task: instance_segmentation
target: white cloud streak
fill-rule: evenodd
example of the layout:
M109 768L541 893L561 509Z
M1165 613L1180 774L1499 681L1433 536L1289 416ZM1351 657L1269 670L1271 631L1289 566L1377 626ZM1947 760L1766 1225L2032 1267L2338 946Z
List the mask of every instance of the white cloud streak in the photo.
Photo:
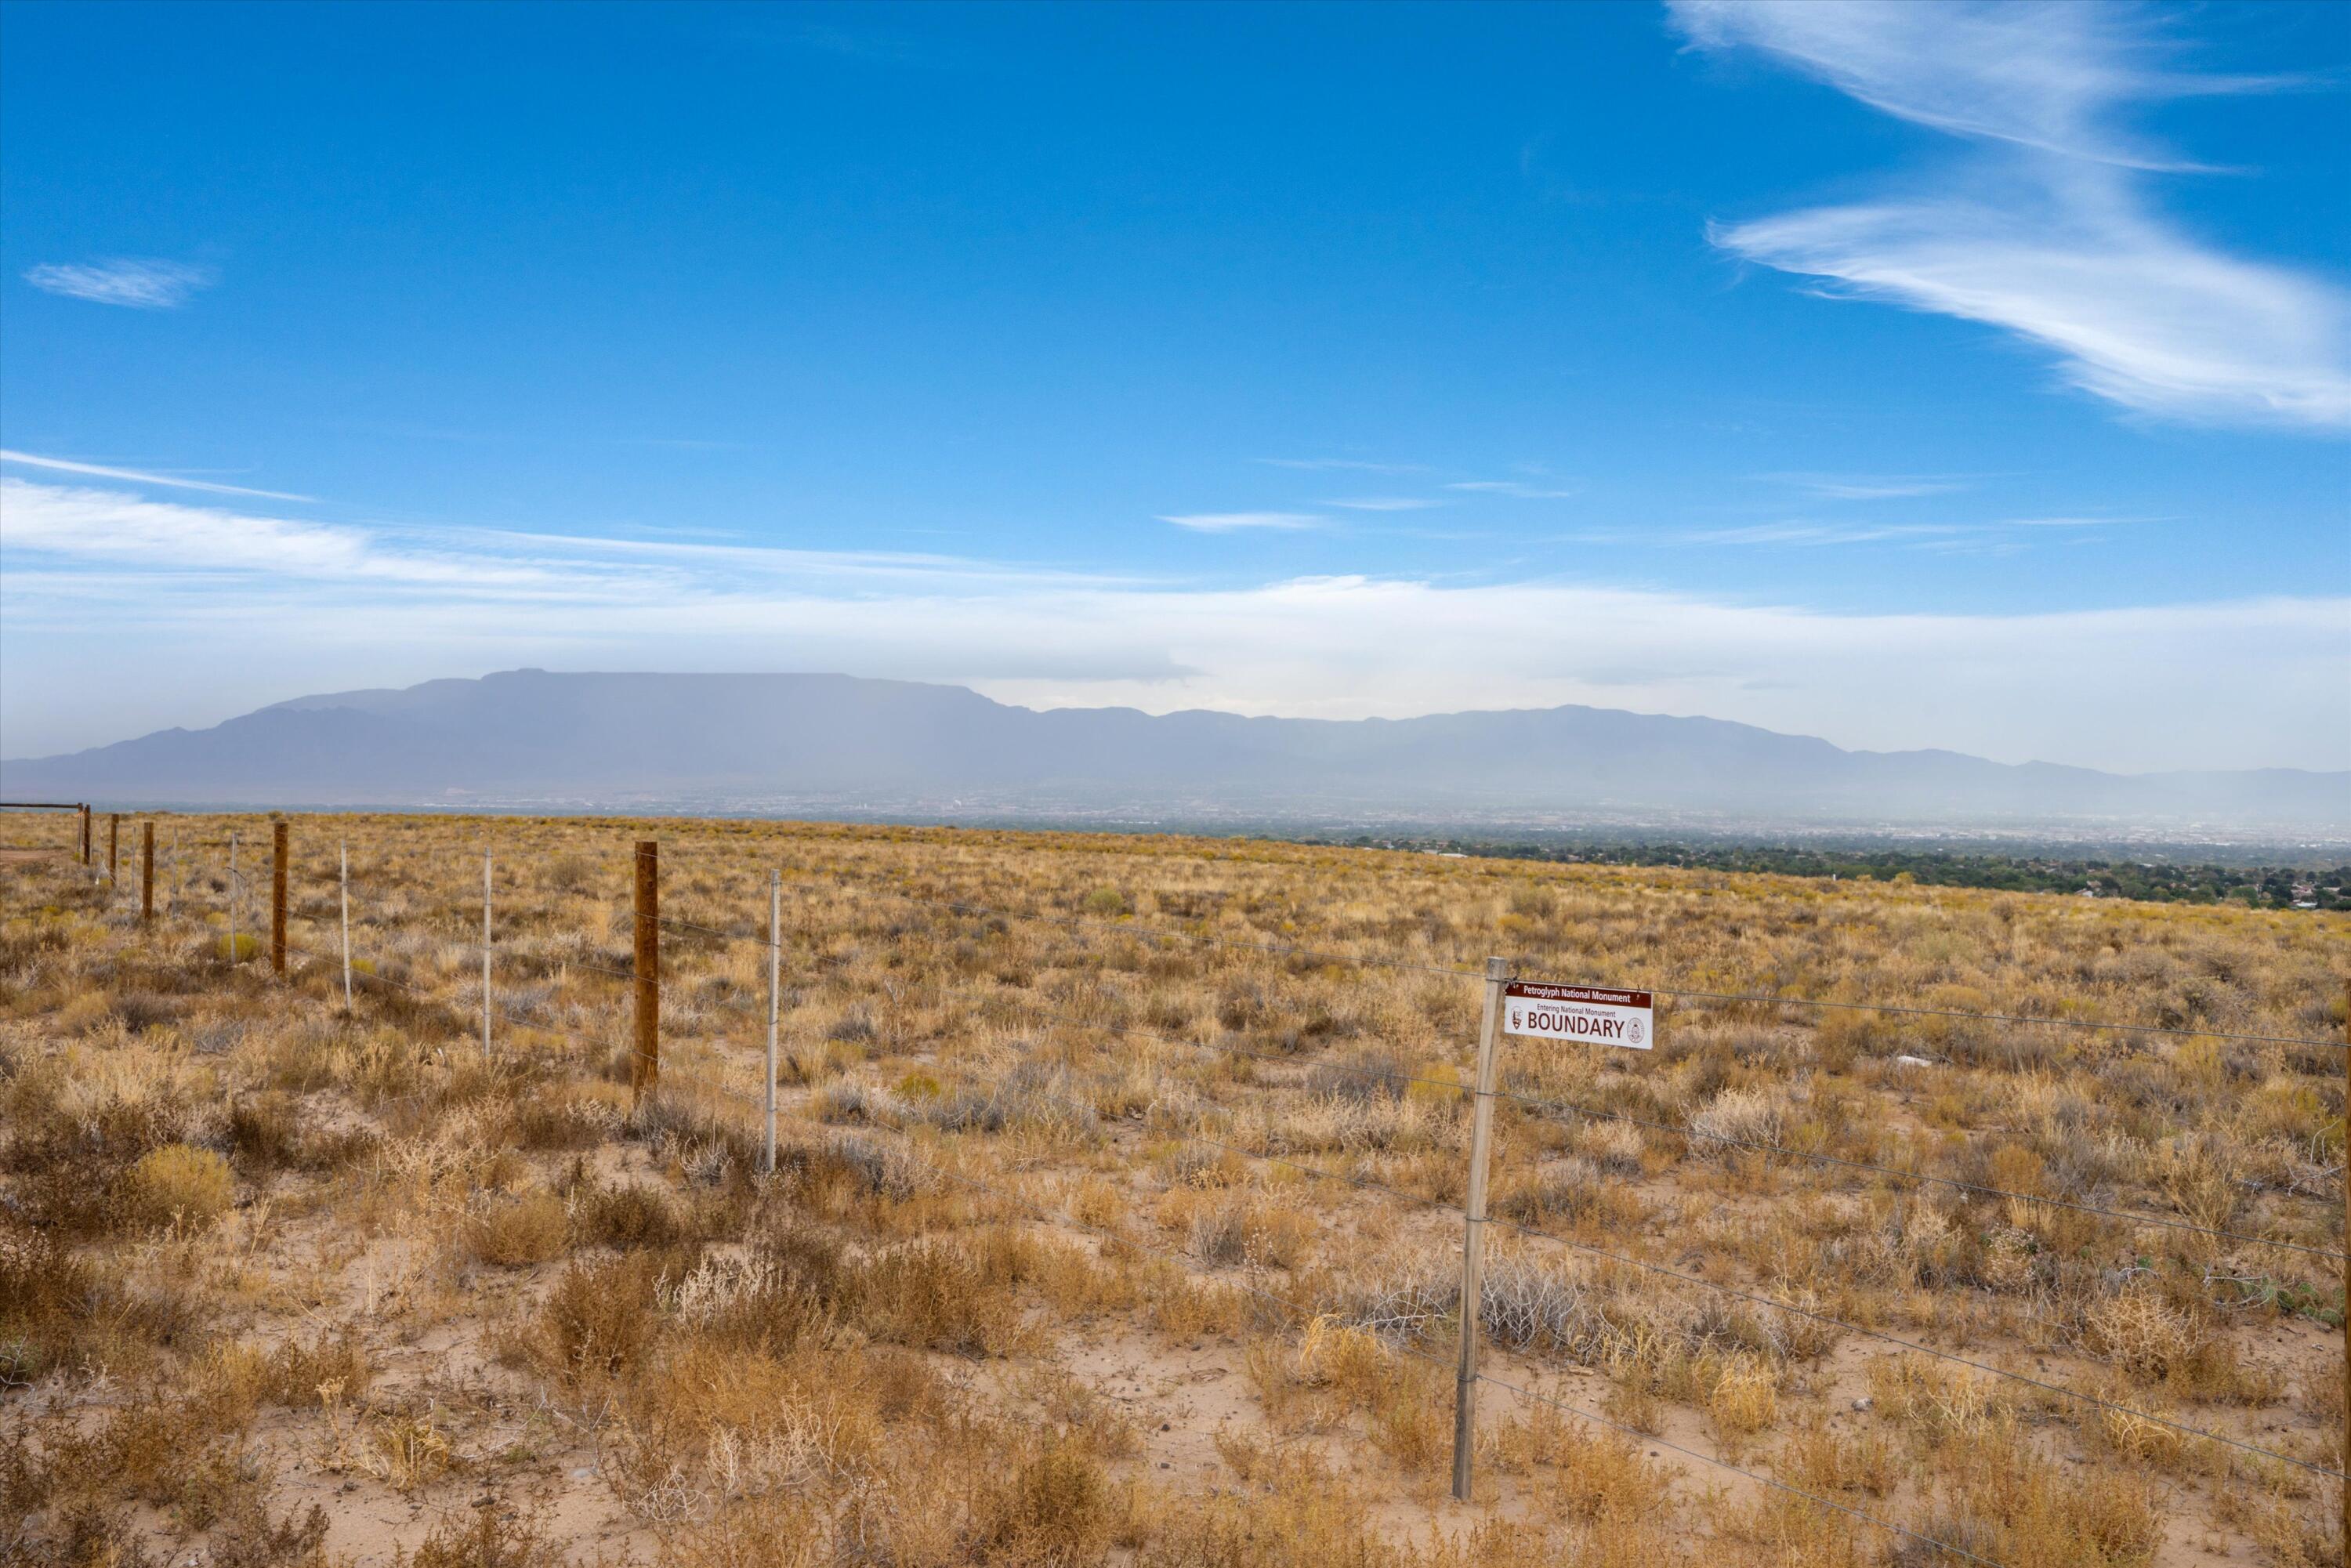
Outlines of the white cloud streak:
M1953 493L1968 488L1967 482L1954 478L1896 476L1846 476L1807 474L1772 474L1761 477L1799 488L1819 498L1844 500L1876 500L1911 498Z
M2130 6L1912 0L1669 0L1676 22L1698 47L1752 47L1883 110L1986 148L1958 184L1713 226L1715 244L1756 264L1819 279L1822 292L1975 321L2014 334L2049 352L2067 382L2137 413L2182 421L2351 429L2351 303L2335 282L2221 253L2187 235L2158 211L2146 191L2145 171L2194 169L2131 136L2120 122L2131 105L2194 94L2261 90L2274 79L2197 76L2159 67L2160 40L2144 11Z
M47 292L97 303L143 309L172 309L185 304L194 293L215 283L216 273L204 266L157 259L114 258L90 263L37 264L23 275L26 282Z
M1255 460L1265 465L1301 471L1348 471L1384 475L1405 475L1426 472L1426 465L1341 458L1315 458L1306 459L1263 457Z
M1250 530L1290 531L1308 530L1327 526L1328 519L1317 515L1280 511L1247 511L1243 512L1165 515L1156 519L1189 531L1216 534Z
M139 484L257 498L301 502L313 501L315 497L141 471L89 464L0 449L0 462L87 476L107 478Z
M1436 498L1409 497L1365 497L1325 500L1319 504L1343 509L1380 513L1404 512L1434 508L1447 504Z
M1491 495L1524 499L1561 499L1572 497L1575 493L1573 489L1548 487L1522 481L1506 480L1479 480L1448 483L1446 487L1451 490L1468 493Z
M2033 615L1844 615L1688 593L1562 580L1455 584L1346 576L1210 589L927 556L787 550L678 542L322 526L99 490L0 481L0 754L20 757L118 738L139 727L214 719L299 692L533 664L577 668L831 670L970 684L1001 699L1043 706L1112 704L1343 717L1571 703L1728 717L1873 749L1942 746L2016 761L2034 758L2113 768L2351 766L2351 600L2296 597ZM110 692L171 708L111 710Z
M2146 523L2157 519L2133 517L2038 517L1968 521L1876 521L1791 519L1692 531L1664 537L1658 542L1701 546L1787 546L1812 547L1896 543L1944 551L1992 549L2008 550L2024 548L2016 529L2086 529Z

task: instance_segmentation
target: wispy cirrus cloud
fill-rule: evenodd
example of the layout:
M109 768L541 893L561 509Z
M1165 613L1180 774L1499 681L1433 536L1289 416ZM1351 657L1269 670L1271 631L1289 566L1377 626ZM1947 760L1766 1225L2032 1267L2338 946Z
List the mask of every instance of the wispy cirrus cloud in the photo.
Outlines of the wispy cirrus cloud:
M1492 495L1525 499L1560 499L1572 497L1576 491L1520 480L1473 480L1448 483L1445 487L1450 490L1467 493Z
M2137 525L2160 520L2145 517L2043 516L1963 521L1878 521L1790 519L1684 532L1668 541L1682 545L1810 548L1890 543L1938 551L2012 551L2028 548L2029 530L2085 530Z
M1955 493L1970 487L1967 480L1949 476L1853 476L1789 473L1759 476L1765 480L1792 486L1819 498L1841 500L1880 500L1920 497Z
M1708 546L1823 546L1945 539L1978 530L1967 525L1906 523L1863 524L1788 520L1691 531L1678 536L1678 543Z
M1668 0L1677 24L1697 47L1751 47L1884 111L1973 142L1980 151L1961 179L1895 190L1883 198L1713 225L1713 242L1745 260L1816 279L1823 293L1978 321L2039 345L2073 385L2137 413L2179 420L2351 428L2351 302L2337 283L2283 267L2228 255L2190 236L2156 206L2146 174L2199 168L2131 132L2125 117L2136 106L2180 97L2274 89L2283 78L2196 74L2176 68L2155 13L2143 7L1970 0Z
M1318 504L1342 509L1380 513L1404 512L1428 509L1444 506L1445 502L1439 499L1423 497L1395 497L1392 496L1327 499Z
M1307 578L1220 588L932 555L821 551L585 535L317 524L230 508L9 477L0 480L0 753L23 757L122 737L94 727L89 692L170 693L174 706L141 709L149 728L340 685L383 685L522 664L612 669L812 669L969 683L1006 701L1357 716L1581 702L1731 718L1869 747L1946 745L2015 761L2032 757L2125 768L2233 763L2339 767L2351 760L2351 707L2339 675L2351 653L2351 601L2313 596L2037 614L1835 613L1717 595L1559 580Z
M1255 460L1261 465L1281 468L1306 471L1350 471L1383 475L1405 475L1428 472L1425 465L1382 462L1343 458L1292 458L1261 457Z
M1309 530L1328 526L1329 519L1319 515L1283 511L1244 511L1237 512L1161 515L1155 519L1189 531L1216 534L1251 530L1292 531Z
M171 309L182 306L197 292L218 281L214 270L200 265L150 258L111 258L94 262L42 264L31 267L23 275L26 282L47 292L102 304L145 309Z
M254 488L175 476L79 462L0 449L0 462L79 476L111 479L147 485L266 499L307 502L315 500L313 497Z
M0 550L43 559L57 568L152 573L172 581L207 581L225 593L224 578L236 575L388 590L426 586L460 601L497 600L515 594L593 604L682 593L721 578L749 583L780 581L949 591L1040 584L1114 586L1133 580L920 552L838 551L709 543L675 538L538 533L492 528L327 524L150 498L113 490L46 484L0 477Z

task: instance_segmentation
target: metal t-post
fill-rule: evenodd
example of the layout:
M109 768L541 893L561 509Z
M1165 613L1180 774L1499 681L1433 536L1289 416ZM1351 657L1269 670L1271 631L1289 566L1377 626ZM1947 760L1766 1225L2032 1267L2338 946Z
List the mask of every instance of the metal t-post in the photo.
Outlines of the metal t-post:
M339 845L342 976L347 1014L353 1011L351 968L349 922L348 850L346 842Z
M484 858L483 886L484 905L482 951L482 1051L486 1061L492 1050L491 991L492 898L493 862L491 853L486 851Z
M1484 1000L1478 1051L1464 1243L1452 1495L1466 1502L1471 1496L1479 1333L1482 1301L1481 1284L1485 1205L1501 998L1508 973L1506 959L1494 956L1488 960Z
M229 873L227 895L229 924L228 957L232 965L237 962L237 896L239 885L237 861L238 835L233 831L229 849Z
M772 1176L776 1164L777 1109L777 1068L779 1007L780 908L780 871L771 868L768 1023L766 1057L765 1124L762 1166L764 1172Z

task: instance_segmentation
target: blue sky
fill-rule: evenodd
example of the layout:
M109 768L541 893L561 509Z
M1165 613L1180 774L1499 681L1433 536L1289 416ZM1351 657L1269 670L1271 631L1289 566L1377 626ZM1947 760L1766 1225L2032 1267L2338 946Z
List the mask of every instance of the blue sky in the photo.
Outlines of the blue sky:
M965 682L1010 701L1348 716L1572 702L1735 718L1871 747L1925 746L2122 768L2351 764L2351 14L2339 7L1689 4L1562 8L0 6L0 754L35 755L225 716L298 693L507 668L820 669Z

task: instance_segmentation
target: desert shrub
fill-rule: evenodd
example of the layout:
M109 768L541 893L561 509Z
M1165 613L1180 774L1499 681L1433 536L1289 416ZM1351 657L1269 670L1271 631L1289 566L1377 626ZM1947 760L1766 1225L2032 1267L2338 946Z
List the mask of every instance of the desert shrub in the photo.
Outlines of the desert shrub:
M576 1261L560 1272L541 1308L533 1331L512 1348L546 1369L577 1382L633 1373L650 1353L657 1334L656 1292L666 1271L684 1277L695 1260L641 1251L603 1261Z
M134 1034L162 1029L187 1016L187 1004L177 998L161 994L152 988L125 992L115 1000L114 1010L129 1031Z
M538 1515L515 1507L511 1500L491 1494L475 1502L469 1518L445 1520L433 1528L413 1554L396 1549L394 1568L556 1568L566 1560L559 1543L548 1536Z
M156 1560L148 1550L143 1533L127 1509L92 1498L77 1498L61 1507L47 1530L37 1529L33 1518L21 1517L12 1540L0 1543L0 1561L51 1563L59 1568L154 1568Z
M281 1089L242 1097L230 1109L227 1124L227 1138L232 1155L248 1171L258 1176L277 1168L308 1164L309 1142L305 1136L300 1103Z
M285 1406L300 1407L316 1404L325 1397L321 1388L330 1385L340 1397L356 1401L365 1396L373 1379L373 1364L354 1326L348 1325L334 1333L320 1333L308 1339L289 1335L264 1361L257 1388L260 1396Z
M1707 1393L1707 1410L1718 1437L1729 1445L1771 1427L1779 1415L1777 1380L1771 1366L1757 1357L1736 1355L1725 1359L1714 1375Z
M810 1112L819 1121L831 1124L862 1124L883 1119L877 1113L887 1105L886 1098L856 1082L843 1081L819 1090L810 1102Z
M1638 1177L1645 1174L1644 1157L1648 1145L1642 1128L1625 1122L1594 1120L1585 1123L1575 1136L1575 1143L1584 1158L1606 1176Z
M515 1122L516 1139L523 1148L544 1151L589 1149L617 1136L622 1128L622 1117L617 1109L586 1094L552 1090L525 1098L517 1105Z
M466 1249L476 1260L501 1267L517 1268L543 1263L561 1255L567 1249L571 1224L562 1199L546 1189L534 1189L516 1198L493 1202L468 1216L464 1233Z
M1479 1322L1497 1343L1517 1349L1555 1350L1581 1362L1594 1358L1606 1328L1588 1292L1570 1278L1521 1258L1503 1256L1491 1259L1480 1282ZM1458 1284L1448 1292L1451 1301L1458 1303Z
M308 1568L328 1563L324 1544L330 1522L323 1508L314 1501L306 1512L291 1512L274 1520L257 1496L240 1492L226 1505L213 1530L210 1556L214 1568Z
M1113 1493L1100 1461L1073 1441L1055 1434L987 1492L979 1511L978 1532L992 1559L999 1554L1010 1562L1074 1563L1098 1558L1106 1543L1113 1520Z
M1242 1204L1237 1202L1203 1206L1195 1211L1189 1229L1188 1245L1194 1256L1210 1266L1228 1266L1240 1262L1245 1255L1248 1238L1246 1209Z
M1776 1094L1761 1090L1727 1090L1689 1118L1689 1127L1699 1138L1693 1152L1726 1160L1747 1152L1738 1145L1770 1145L1779 1143L1785 1121L1784 1104Z
M1510 1189L1494 1202L1494 1213L1537 1229L1587 1222L1621 1229L1638 1225L1646 1214L1646 1205L1620 1182L1609 1180L1591 1160L1572 1156L1545 1167L1533 1183Z
M1360 1101L1380 1100L1395 1101L1405 1098L1412 1075L1401 1060L1392 1056L1356 1055L1338 1061L1315 1063L1306 1073L1303 1086L1311 1095L1333 1096Z
M235 1194L234 1178L226 1160L216 1152L172 1143L149 1151L131 1166L126 1176L123 1192L126 1210L134 1222L148 1225L177 1224L193 1228L206 1228L232 1207Z
M160 1085L136 1094L113 1092L93 1104L73 1104L66 1066L55 1058L33 1061L0 1082L0 1168L17 1177L9 1194L17 1217L37 1227L78 1235L99 1233L119 1223L139 1223L133 1194L128 1190L130 1169L141 1157L164 1145L186 1142L199 1132L193 1108L173 1089Z
M877 1037L878 1031L870 1010L862 1004L849 1009L826 1030L824 1039L836 1042L863 1044L873 1041Z
M636 1183L622 1182L605 1186L590 1186L574 1191L571 1199L573 1226L580 1244L608 1246L626 1249L669 1247L679 1241L685 1233L674 1203L657 1188Z
M945 1240L926 1239L884 1252L862 1264L844 1281L845 1293L856 1318L874 1337L892 1343L972 1356L1006 1354L1018 1342L1018 1305L1003 1281L990 1278L964 1246Z
M101 1296L100 1282L94 1264L60 1248L54 1239L41 1232L0 1223L0 1386L25 1386L53 1369L78 1342L78 1322Z

